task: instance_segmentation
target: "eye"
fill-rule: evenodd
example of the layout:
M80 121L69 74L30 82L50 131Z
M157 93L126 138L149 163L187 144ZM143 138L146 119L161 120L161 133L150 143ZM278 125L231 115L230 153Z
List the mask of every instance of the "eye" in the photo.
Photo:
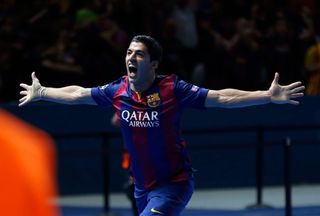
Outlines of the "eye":
M143 58L144 57L144 53L140 52L139 53L138 51L137 56Z

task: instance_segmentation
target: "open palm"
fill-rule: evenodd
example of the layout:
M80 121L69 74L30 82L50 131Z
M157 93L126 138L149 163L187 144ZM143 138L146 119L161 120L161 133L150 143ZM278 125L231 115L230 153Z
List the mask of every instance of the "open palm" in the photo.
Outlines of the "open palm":
M32 84L30 85L29 85L22 83L19 85L25 90L20 91L20 95L24 96L19 100L19 106L22 106L30 102L40 100L41 96L41 91L43 88L40 83L34 72L31 75L32 80Z
M279 82L279 74L275 73L274 79L269 89L269 91L271 98L271 102L274 103L279 104L283 104L290 103L288 104L298 105L300 101L293 100L293 99L301 97L305 94L302 92L305 88L302 84L301 82L295 82L288 85L284 86L279 85L278 80Z

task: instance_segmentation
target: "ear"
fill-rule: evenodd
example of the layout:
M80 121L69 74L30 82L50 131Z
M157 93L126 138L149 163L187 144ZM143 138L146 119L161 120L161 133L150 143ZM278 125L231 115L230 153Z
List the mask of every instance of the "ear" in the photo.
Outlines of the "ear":
M155 60L151 62L152 68L155 70L158 68L159 62Z

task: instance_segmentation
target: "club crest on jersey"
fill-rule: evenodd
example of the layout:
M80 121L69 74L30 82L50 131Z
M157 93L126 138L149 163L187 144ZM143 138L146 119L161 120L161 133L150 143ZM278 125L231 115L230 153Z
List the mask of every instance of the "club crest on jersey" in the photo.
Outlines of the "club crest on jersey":
M159 106L160 104L160 100L161 102L160 98L159 93L153 93L155 94L148 95L147 98L147 102L148 106L153 108Z

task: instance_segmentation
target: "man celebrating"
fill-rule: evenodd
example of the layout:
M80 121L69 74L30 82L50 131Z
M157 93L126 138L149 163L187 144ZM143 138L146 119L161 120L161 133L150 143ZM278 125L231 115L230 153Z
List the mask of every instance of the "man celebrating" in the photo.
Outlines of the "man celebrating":
M24 96L20 99L19 107L33 101L43 100L67 104L84 104L104 106L113 106L116 110L126 147L130 153L131 163L131 172L133 176L135 185L135 196L140 216L158 215L175 216L179 215L190 199L193 192L194 183L191 163L187 152L185 143L181 137L180 122L182 111L186 108L196 108L217 107L234 108L271 103L282 104L300 104L295 99L303 96L304 87L299 81L285 86L278 85L279 74L275 73L274 79L269 89L264 91L245 91L234 89L210 90L196 86L179 79L176 75L163 76L155 74L162 57L162 49L158 42L150 36L138 35L133 38L128 48L125 61L128 74L113 82L100 87L88 88L77 86L70 86L59 88L43 87L33 72L31 85L19 84L24 90L19 93Z

